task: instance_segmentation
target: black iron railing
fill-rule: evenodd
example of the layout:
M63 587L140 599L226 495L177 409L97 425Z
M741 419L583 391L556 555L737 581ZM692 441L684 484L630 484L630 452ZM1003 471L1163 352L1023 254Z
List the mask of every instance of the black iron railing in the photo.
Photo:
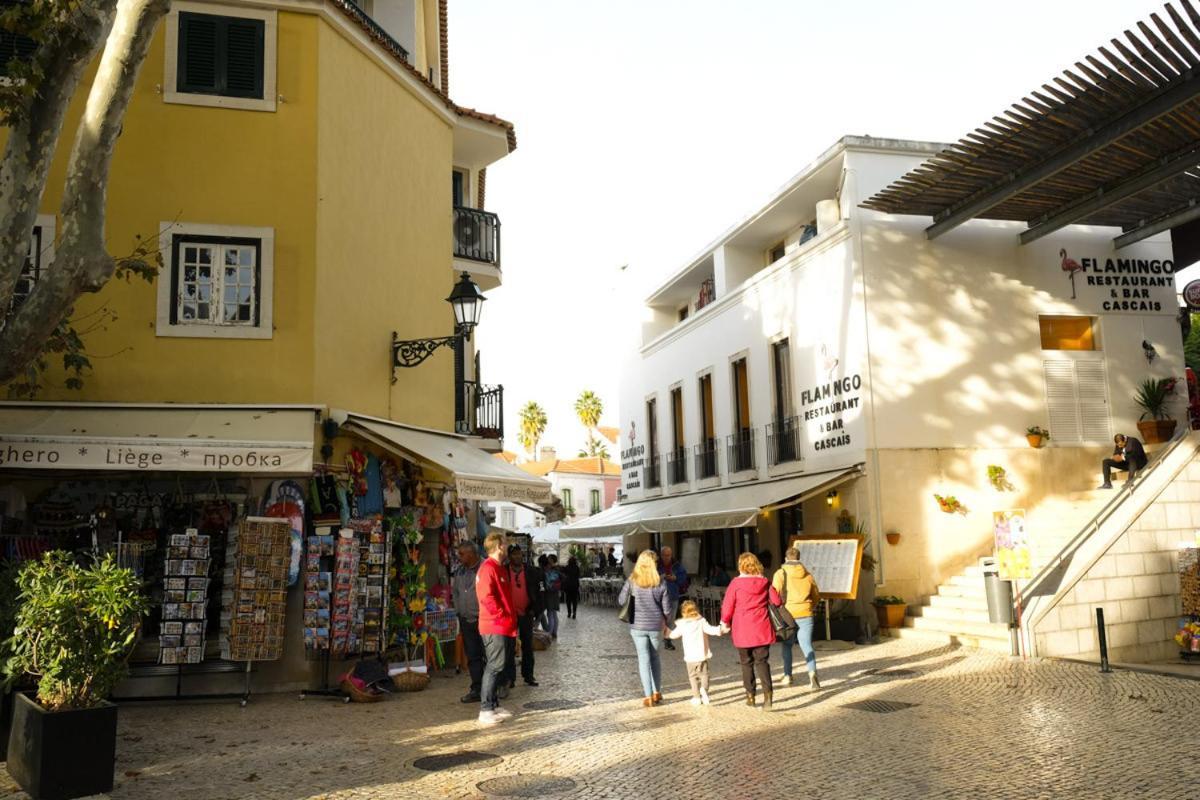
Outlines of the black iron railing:
M351 0L335 0L335 3L368 30L371 36L377 40L379 44L394 55L405 61L409 61L409 53L402 45L364 11Z
M500 266L500 221L496 214L476 209L455 206L453 231L454 241L454 257Z
M696 476L698 480L716 477L718 473L718 446L716 438L707 438L695 447Z
M727 455L730 472L741 472L755 469L754 430L750 428L745 428L727 437Z
M671 485L676 485L688 482L688 472L687 468L688 456L686 447L680 447L667 455L667 465L668 478Z
M459 417L455 427L458 433L492 439L503 439L503 387L485 385L472 381L462 381L459 390Z
M802 460L800 455L799 438L799 417L791 416L767 425L767 447L771 465L775 465Z
M644 488L649 489L661 488L662 484L662 479L660 465L661 457L654 453L646 458L644 469Z

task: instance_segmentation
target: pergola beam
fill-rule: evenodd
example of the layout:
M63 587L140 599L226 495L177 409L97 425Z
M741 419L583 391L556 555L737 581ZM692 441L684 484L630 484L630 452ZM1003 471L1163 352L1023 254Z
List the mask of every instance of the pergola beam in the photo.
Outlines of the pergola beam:
M926 229L927 238L932 240L1063 170L1200 95L1200 77L1194 69L1182 74L1183 80L1166 90L1156 94L1124 114L1039 162L998 182L947 208L935 217L935 222Z
M1200 164L1200 143L1195 143L1184 151L1164 160L1156 167L1106 189L1099 189L1081 198L1069 202L1050 212L1039 221L1020 234L1020 244L1029 244L1065 226L1076 222L1139 193L1151 188L1183 172Z
M1189 201L1187 206L1139 226L1114 238L1114 249L1120 249L1193 220L1200 218L1200 205L1194 198Z

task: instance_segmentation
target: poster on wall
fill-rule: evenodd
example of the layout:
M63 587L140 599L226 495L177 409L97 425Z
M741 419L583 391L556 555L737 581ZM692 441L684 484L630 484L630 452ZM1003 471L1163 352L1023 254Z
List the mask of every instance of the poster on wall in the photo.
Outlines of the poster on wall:
M1032 562L1024 511L1020 510L994 511L993 517L995 556L1001 580L1024 580L1032 578Z

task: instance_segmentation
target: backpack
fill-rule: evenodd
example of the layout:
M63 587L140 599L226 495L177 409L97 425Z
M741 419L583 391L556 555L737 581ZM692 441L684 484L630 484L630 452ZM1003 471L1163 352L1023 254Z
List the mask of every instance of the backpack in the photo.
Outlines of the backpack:
M545 584L550 591L558 592L561 591L562 583L561 573L556 569L548 569L545 574Z

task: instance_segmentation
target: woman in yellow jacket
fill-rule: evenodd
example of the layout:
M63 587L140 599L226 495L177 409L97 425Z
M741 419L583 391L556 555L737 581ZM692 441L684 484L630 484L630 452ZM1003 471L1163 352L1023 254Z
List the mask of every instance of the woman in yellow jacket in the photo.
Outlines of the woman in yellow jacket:
M788 639L781 641L782 658L784 673L781 683L785 686L792 684L793 647L798 644L804 657L809 675L809 687L813 692L820 688L816 670L816 658L812 643L814 621L813 617L814 609L820 599L819 590L813 577L799 560L799 550L793 546L786 551L784 564L774 574L771 582L783 600L785 606L797 623L797 633Z

